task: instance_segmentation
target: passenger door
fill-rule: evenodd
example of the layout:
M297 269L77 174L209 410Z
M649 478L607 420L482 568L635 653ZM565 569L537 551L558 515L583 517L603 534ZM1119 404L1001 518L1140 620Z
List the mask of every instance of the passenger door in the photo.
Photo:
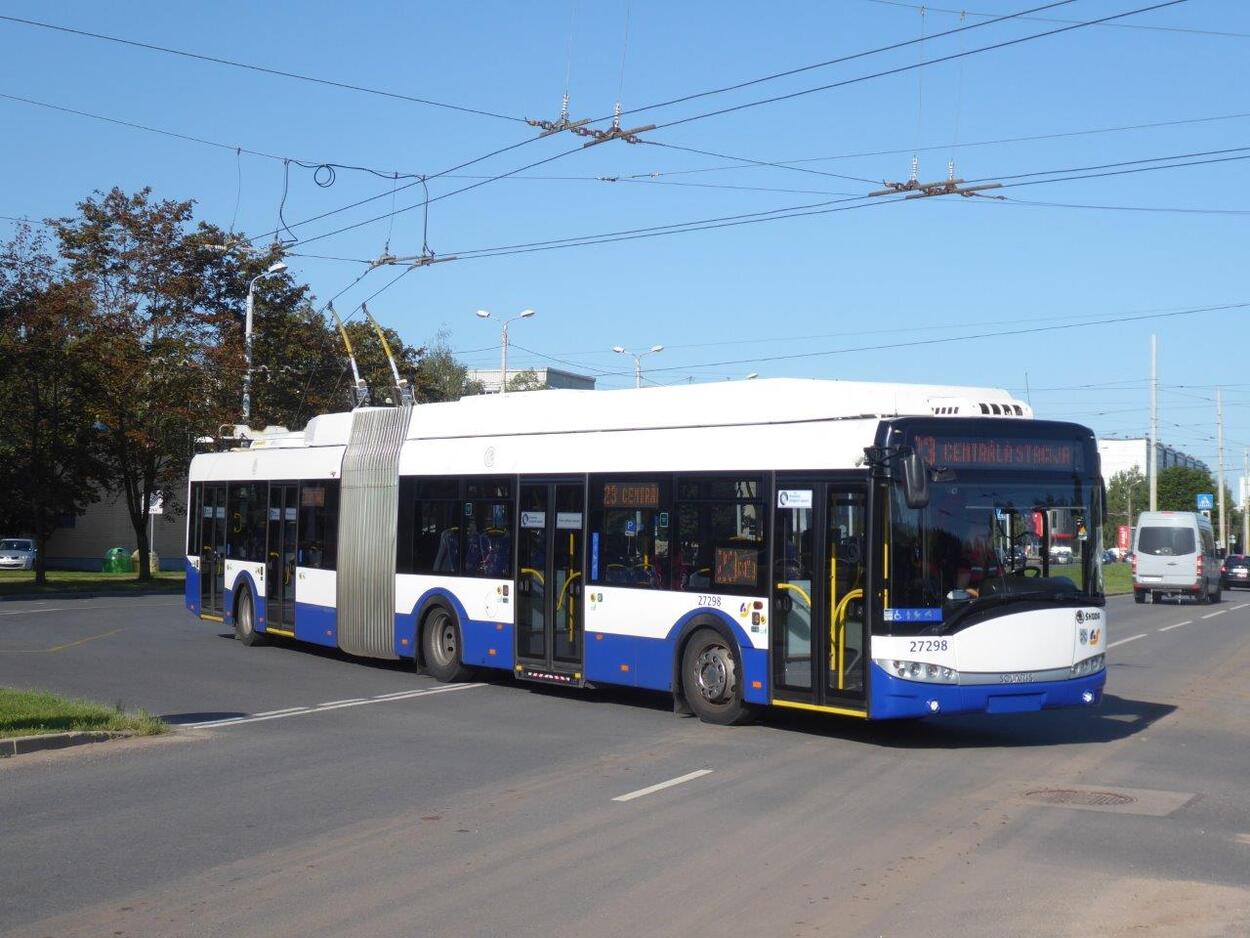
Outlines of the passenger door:
M223 615L224 565L226 554L225 542L227 529L226 508L226 485L205 483L203 487L202 515L200 529L200 566L201 616L220 619Z
M272 483L269 488L266 577L265 631L293 632L295 595L296 591L295 572L297 553L297 496L298 486L294 483Z
M864 484L779 475L774 521L773 589L771 626L774 699L780 702L863 712L865 696L865 662L867 651L867 492Z
M585 490L582 480L563 482L521 482L519 496L517 555L515 654L517 676L560 683L581 683L583 655L583 557Z

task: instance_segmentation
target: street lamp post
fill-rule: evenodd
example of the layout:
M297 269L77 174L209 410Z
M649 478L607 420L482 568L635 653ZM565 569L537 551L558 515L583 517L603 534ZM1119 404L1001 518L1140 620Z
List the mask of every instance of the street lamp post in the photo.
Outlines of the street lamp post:
M257 282L267 276L283 272L288 268L283 262L279 261L269 266L266 271L252 278L249 283L246 304L245 329L245 369L242 408L243 420L245 424L250 424L253 359L253 346L254 296Z
M655 345L645 352L635 354L620 346L616 346L612 347L612 351L621 354L629 355L634 359L635 365L635 370L636 388L642 388L643 374L641 360L646 354L657 353L664 349L664 345Z
M516 316L503 322L501 333L501 378L500 395L506 394L507 384L507 356L509 344L508 328L511 323L518 320L532 317L536 312L532 309L525 309ZM486 319L492 318L492 314L485 310L479 310L475 313L479 318Z

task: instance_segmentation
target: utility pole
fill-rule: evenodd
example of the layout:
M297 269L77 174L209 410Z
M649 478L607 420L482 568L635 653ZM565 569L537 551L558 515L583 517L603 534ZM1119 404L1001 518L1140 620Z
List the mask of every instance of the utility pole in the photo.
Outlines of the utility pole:
M1217 472L1219 527L1219 545L1227 551L1226 515L1224 472L1223 422L1222 389L1217 387L1217 459L1218 463Z
M1151 424L1148 459L1149 489L1149 505L1152 512L1157 510L1157 453L1158 441L1157 356L1157 335L1151 335Z
M1246 554L1250 547L1250 448L1245 448L1243 452L1243 473L1241 481L1242 495L1242 502L1241 507L1243 515L1242 522L1242 539L1239 545L1239 553Z

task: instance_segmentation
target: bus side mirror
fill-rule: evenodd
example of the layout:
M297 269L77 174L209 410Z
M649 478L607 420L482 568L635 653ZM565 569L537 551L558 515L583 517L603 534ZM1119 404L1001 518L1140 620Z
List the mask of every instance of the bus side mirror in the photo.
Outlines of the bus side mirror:
M912 509L921 509L927 507L930 502L929 484L927 467L923 458L917 451L913 451L903 459L903 467L905 498L907 506Z

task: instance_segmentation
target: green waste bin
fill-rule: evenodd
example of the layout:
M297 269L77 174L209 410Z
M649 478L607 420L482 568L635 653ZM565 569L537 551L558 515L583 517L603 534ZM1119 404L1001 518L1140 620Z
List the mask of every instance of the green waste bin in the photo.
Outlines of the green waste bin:
M103 573L132 573L131 552L123 547L113 547L106 552L103 567Z

